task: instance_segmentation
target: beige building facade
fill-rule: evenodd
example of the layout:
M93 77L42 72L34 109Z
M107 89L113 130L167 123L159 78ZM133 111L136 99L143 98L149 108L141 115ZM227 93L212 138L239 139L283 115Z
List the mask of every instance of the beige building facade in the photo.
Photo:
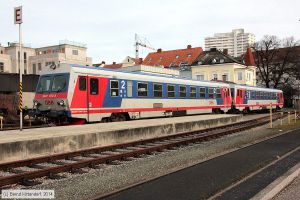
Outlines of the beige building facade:
M221 64L209 65L204 65L192 66L191 68L192 74L192 78L198 80L210 81L211 80L217 80L233 82L239 84L244 84L254 86L256 85L256 67L254 66L247 66L236 63L225 63Z
M228 50L228 54L234 57L236 57L240 56L245 53L248 47L252 46L255 42L255 35L251 33L246 33L245 34L244 29L233 29L232 32L224 33L215 33L213 37L206 37L205 40L205 51L207 51L212 48L217 48L217 49L222 51L226 48Z
M68 41L64 41L57 45L38 48L33 48L27 47L23 45L22 52L22 59L24 63L24 74L37 74L45 67L52 64L65 63L75 64L86 65L92 66L92 58L87 57L87 49L85 45ZM19 43L9 43L7 47L0 46L0 72L15 73L19 73L19 61L20 57L19 52Z

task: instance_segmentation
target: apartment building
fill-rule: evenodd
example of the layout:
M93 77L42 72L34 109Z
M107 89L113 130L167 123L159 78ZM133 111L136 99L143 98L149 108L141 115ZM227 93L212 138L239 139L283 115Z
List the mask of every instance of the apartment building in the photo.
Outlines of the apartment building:
M246 52L247 48L255 43L255 35L251 33L246 33L245 34L244 29L233 29L232 32L224 33L215 33L213 37L206 37L205 40L205 51L208 51L212 48L217 48L217 49L222 51L226 48L228 50L228 54L234 57L238 57L242 55Z
M24 74L38 74L43 68L52 64L63 63L77 64L84 65L92 66L92 59L89 57L87 57L87 50L86 45L65 40L61 41L59 45L49 46L38 48L32 48L23 44L22 49L22 57L24 64ZM7 47L0 46L0 72L19 73L19 62L20 56L18 43L8 43Z
M219 51L215 48L210 49L212 50L202 52L195 63L192 65L191 70L192 78L197 80L204 81L212 81L210 80L220 81L231 82L239 84L244 84L254 86L256 86L256 67L254 61L253 55L249 47L246 52L243 56L243 62L241 62L232 57L228 55L226 50L223 52Z

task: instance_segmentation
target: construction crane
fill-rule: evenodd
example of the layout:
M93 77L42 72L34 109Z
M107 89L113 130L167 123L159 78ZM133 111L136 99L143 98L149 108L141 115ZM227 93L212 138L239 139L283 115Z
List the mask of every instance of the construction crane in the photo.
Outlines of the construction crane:
M136 59L139 59L139 46L150 49L156 51L156 49L151 46L149 42L146 38L142 38L137 34L135 34L135 53Z

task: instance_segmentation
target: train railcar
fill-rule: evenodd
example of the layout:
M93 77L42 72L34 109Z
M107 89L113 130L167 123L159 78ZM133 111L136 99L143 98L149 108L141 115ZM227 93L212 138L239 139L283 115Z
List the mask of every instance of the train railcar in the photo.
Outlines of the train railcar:
M0 115L4 117L6 121L13 122L19 120L19 74L5 73L0 73ZM33 107L33 101L35 94L35 90L39 79L39 75L34 75L23 75L23 113L25 117L30 112Z
M240 85L232 84L231 86L231 90L233 98L233 109L236 110L242 111L246 113L251 111L267 109L280 109L283 107L284 101L283 94L282 90L267 88L256 87L252 86Z
M117 121L132 119L167 116L176 116L188 114L209 113L214 112L218 113L228 111L231 107L230 85L226 83L219 83L190 80L138 72L132 72L76 65L64 64L60 64L48 68L43 71L38 84L34 101L37 116L44 116L48 118L71 121L78 120L79 123L86 122L92 122L104 120Z

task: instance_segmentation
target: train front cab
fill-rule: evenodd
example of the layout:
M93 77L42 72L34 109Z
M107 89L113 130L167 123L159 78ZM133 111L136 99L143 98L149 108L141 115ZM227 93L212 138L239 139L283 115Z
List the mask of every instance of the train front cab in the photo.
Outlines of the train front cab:
M68 90L70 75L69 73L59 73L55 74L49 74L41 75L37 87L36 92L33 103L34 103L34 115L38 117L44 117L51 120L56 121L67 120L70 115L68 108L69 108L68 95Z

